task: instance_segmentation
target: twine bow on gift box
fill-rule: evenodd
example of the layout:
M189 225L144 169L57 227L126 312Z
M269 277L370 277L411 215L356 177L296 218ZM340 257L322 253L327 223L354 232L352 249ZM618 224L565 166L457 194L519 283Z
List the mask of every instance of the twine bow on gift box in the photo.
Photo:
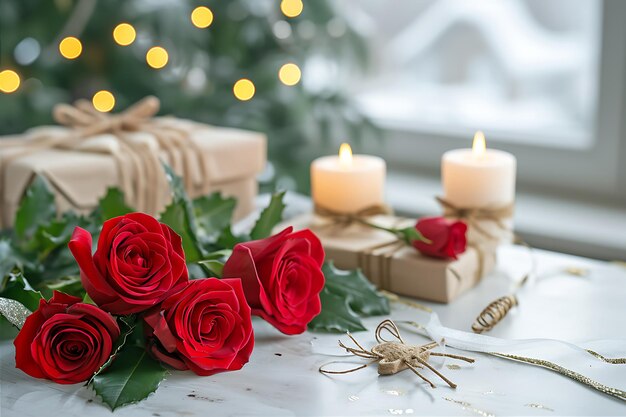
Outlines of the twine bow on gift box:
M484 221L490 222L496 225L500 231L511 232L510 227L507 226L504 221L512 217L514 213L514 202L507 205L496 207L465 208L457 206L441 197L436 197L438 202L444 210L444 216L460 219L467 223L469 227L488 239L496 240L499 238L486 230L480 223Z
M99 113L87 100L78 100L74 106L63 104L56 105L53 112L54 120L70 129L61 131L39 128L28 138L12 139L0 141L0 150L16 150L3 155L0 167L0 184L4 184L5 171L12 161L39 151L57 149L94 153L105 153L111 155L115 160L119 176L119 185L124 192L129 204L138 210L154 214L159 210L167 184L160 157L163 152L175 171L183 174L186 187L199 186L204 194L209 191L206 179L207 168L201 152L193 140L189 140L189 132L171 124L163 123L153 118L159 111L160 103L156 97L148 96L118 114Z

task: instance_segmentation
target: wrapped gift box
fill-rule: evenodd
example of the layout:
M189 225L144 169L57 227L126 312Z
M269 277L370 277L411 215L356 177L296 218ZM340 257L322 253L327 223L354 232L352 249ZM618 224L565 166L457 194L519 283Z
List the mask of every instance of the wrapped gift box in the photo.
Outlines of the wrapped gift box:
M92 210L109 187L120 185L120 170L109 148L115 147L116 137L111 133L104 133L85 138L81 145L72 149L49 148L32 152L24 152L28 147L28 138L44 133L48 135L68 135L70 128L51 126L32 129L24 134L24 147L0 148L0 167L4 174L0 190L0 226L7 227L12 224L15 212L26 189L36 174L43 175L55 192L57 205L60 211L71 209L84 213ZM186 134L186 140L193 141L193 149L198 150L206 168L203 175L186 182L186 190L192 198L209 192L220 191L225 195L237 198L235 221L254 211L254 202L258 189L256 175L262 171L266 162L266 137L262 134L243 130L210 126L172 117L150 118L152 128L174 128ZM153 192L158 194L158 212L171 200L171 194L167 185L155 186ZM179 175L184 175L185 168L180 161L171 161L175 153L158 150L160 159L171 165ZM154 141L151 133L139 131L123 133L129 138L144 141L150 145ZM11 154L21 154L13 159Z
M360 268L367 277L379 288L401 295L443 303L449 303L476 285L482 277L492 271L495 264L495 246L491 245L481 247L477 246L470 247L455 260L442 260L421 255L415 249L400 242L390 233L354 223L348 226L338 225L313 215L304 215L287 222L280 226L293 225L295 229L310 228L319 236L326 253L326 259L334 262L337 267L344 269ZM414 224L413 220L399 219L392 216L374 216L368 220L386 227L404 227Z

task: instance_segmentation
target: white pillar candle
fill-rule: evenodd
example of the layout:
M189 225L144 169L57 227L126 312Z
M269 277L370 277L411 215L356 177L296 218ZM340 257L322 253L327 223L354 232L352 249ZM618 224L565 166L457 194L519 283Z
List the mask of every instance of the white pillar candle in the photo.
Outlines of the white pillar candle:
M339 156L326 156L314 160L311 165L311 190L314 203L323 208L340 213L355 213L363 209L384 204L384 187L386 171L386 164L382 158L366 155L352 155L351 149L348 144L341 144Z
M474 138L473 148L452 150L445 153L442 158L442 176L445 200L458 208L499 208L513 203L515 195L516 165L516 159L511 153L492 149L486 149L484 136L481 132L477 132Z

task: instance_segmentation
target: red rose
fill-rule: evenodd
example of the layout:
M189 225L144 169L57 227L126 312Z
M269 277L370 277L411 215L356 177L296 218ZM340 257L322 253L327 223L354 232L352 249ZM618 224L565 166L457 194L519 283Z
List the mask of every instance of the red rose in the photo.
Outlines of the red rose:
M72 384L86 381L106 362L112 351L113 344L120 334L120 330L114 318L94 305L82 303L81 299L55 291L52 298L48 301L41 299L38 310L29 315L14 342L16 353L16 367L33 377L49 379L59 384Z
M227 279L207 278L190 281L183 290L168 297L160 307L156 307L144 316L145 328L148 338L148 349L158 359L179 370L190 369L199 375L210 375L220 372L241 369L248 361L254 345L254 338L251 320L251 311L246 302L240 279Z
M235 246L232 254L224 266L223 277L240 277L248 303L252 309L252 314L259 315L285 334L298 334L304 332L308 323L321 312L320 292L324 286L324 276L321 269L324 258L324 251L318 237L308 229L292 233L293 228L289 227L278 234L265 239L238 244Z
M143 213L132 213L104 221L97 248L92 258L92 238L89 232L79 227L75 228L69 247L80 267L83 287L98 306L111 313L124 315L143 311L162 301L171 293L183 287L189 279L180 237L170 227Z
M467 225L461 221L449 219L442 217L426 217L418 220L415 227L430 243L419 241L413 241L412 243L415 248L423 254L429 256L448 259L448 258L457 259L457 255L463 253L466 249L466 237Z

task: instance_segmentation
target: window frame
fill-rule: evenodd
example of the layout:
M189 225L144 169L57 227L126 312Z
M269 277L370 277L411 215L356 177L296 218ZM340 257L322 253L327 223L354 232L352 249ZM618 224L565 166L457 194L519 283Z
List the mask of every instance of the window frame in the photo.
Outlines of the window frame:
M595 121L592 131L593 139L588 146L565 147L554 143L537 144L535 140L527 143L502 136L487 134L488 146L508 151L518 158L518 187L527 190L533 190L573 197L622 204L626 203L626 27L623 23L626 18L626 2L618 0L603 0L601 16L600 52L598 74L598 91ZM438 176L441 154L450 149L470 146L474 132L436 131L430 127L423 128L380 119L374 114L369 115L383 129L385 138L377 143L362 144L365 152L379 154L387 160L390 169L419 172Z

